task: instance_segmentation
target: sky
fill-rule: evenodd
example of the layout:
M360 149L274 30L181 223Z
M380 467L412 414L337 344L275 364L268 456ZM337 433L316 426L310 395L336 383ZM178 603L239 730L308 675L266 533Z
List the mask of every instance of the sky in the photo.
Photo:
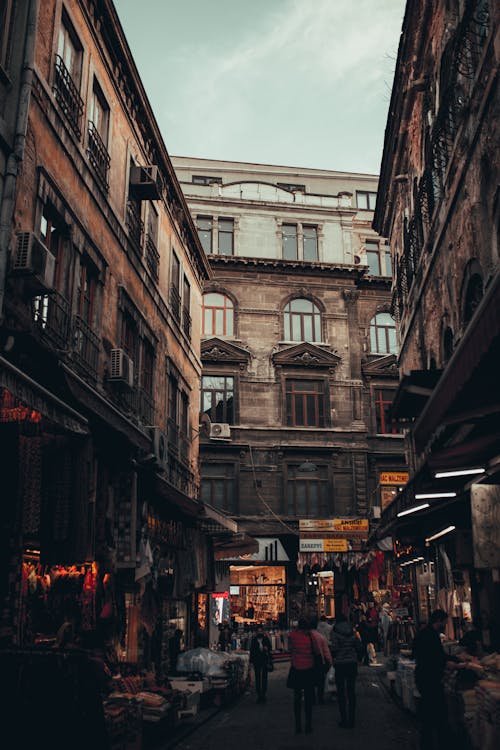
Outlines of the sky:
M384 133L406 0L115 0L115 6L170 156L174 155L375 174L380 170Z

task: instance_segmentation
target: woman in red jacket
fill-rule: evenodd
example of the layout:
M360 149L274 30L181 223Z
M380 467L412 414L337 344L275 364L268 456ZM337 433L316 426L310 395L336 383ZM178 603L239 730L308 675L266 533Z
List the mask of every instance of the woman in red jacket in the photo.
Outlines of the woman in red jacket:
M294 706L295 728L296 734L302 731L301 713L302 693L304 696L305 722L305 732L309 734L312 730L312 708L313 704L315 679L314 656L320 653L311 633L311 622L304 616L300 616L297 629L289 633L289 645L291 657L291 666L287 686L294 690Z

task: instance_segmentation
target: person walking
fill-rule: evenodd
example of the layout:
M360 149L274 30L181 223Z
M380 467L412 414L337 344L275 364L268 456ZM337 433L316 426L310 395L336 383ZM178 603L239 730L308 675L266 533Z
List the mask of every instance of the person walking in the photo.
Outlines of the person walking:
M249 659L254 668L256 692L257 692L257 703L265 703L266 699L268 678L268 669L269 665L272 660L272 649L270 640L264 632L262 624L258 624L256 632L252 638L250 644L250 655Z
M320 630L316 620L311 620L312 627L311 634L316 643L316 649L321 657L316 659L315 669L316 673L315 678L315 687L313 703L324 704L324 687L326 675L332 663L332 659L329 646L329 642Z
M302 730L302 695L304 704L305 722L305 733L312 733L312 713L314 693L315 675L314 663L315 655L319 655L319 651L311 632L311 621L303 614L298 621L297 629L289 633L288 637L291 660L291 666L286 686L294 690L294 708L295 732L299 734Z
M448 748L450 741L450 733L448 725L447 710L443 684L443 678L446 666L454 663L446 655L442 645L440 634L444 632L448 616L444 610L438 609L431 613L428 624L416 635L413 645L413 657L416 663L415 672L415 682L420 694L419 712L420 724L420 746L422 750L433 750L433 748Z
M335 673L335 680L337 688L337 697L340 715L339 728L354 728L356 703L355 684L357 674L358 662L361 658L363 653L363 646L360 639L353 630L345 615L339 613L332 631L331 640L331 648Z
M316 628L318 632L322 634L326 639L328 644L330 641L332 628L332 624L328 622L326 615L322 615L319 619L319 621Z

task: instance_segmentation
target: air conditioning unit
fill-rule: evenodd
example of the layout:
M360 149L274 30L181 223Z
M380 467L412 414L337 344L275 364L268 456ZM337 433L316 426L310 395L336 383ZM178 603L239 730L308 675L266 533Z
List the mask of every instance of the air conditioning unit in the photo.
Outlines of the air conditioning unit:
M156 458L159 468L166 469L167 467L167 435L157 426L151 428L152 451Z
M18 232L17 237L17 243L11 259L11 274L25 277L25 287L35 294L51 291L54 287L56 258L33 232Z
M210 426L210 430L209 434L210 438L227 439L231 437L230 425L226 423L211 423Z
M130 176L129 180L130 192L137 200L156 200L161 198L163 187L162 179L160 171L156 165L144 166L132 165L130 171Z
M131 388L133 386L134 378L134 369L133 362L123 349L118 348L111 350L111 362L109 378L110 381L123 383Z

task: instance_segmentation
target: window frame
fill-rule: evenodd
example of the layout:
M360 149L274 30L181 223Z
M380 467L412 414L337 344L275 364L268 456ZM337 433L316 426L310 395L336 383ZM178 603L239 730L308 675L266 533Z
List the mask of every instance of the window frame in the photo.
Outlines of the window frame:
M387 410L393 404L396 388L388 388L382 385L374 385L372 389L372 402L375 414L375 431L377 435L401 434L403 431L395 426L391 427L388 417ZM392 397L390 400L383 396L391 393Z
M214 223L213 216L197 215L196 218L196 226L200 243L207 255L213 254L213 241ZM210 227L201 227L199 222L207 222ZM208 239L208 243L201 237L205 235Z
M224 292L212 290L204 293L202 299L202 336L216 336L226 338L231 338L235 336L235 306L231 297ZM230 306L226 304L222 306L207 306L204 299L210 294L220 295L225 301L230 302ZM222 316L223 322L222 331L217 330L216 310L222 310ZM207 332L206 321L206 314L207 310L212 311L211 315L212 319L211 331ZM231 313L231 331L228 333L227 319L229 310Z
M303 242L303 258L304 262L317 262L319 259L319 251L318 230L318 226L313 224L302 224ZM313 239L314 243L314 258L306 257L306 248ZM311 231L309 230L314 230L313 236L306 236L306 231Z
M210 418L211 422L222 423L226 423L234 426L237 422L236 412L237 414L237 389L239 384L237 379L237 375L233 372L208 371L203 371L200 388L200 413L207 413ZM225 380L232 379L232 387L228 388L226 382L222 388L206 388L204 382L205 378L220 378ZM219 419L217 413L218 406L214 398L217 393L223 393L222 412L222 418ZM204 397L206 393L212 394L211 403L209 409L204 409ZM227 404L228 400L227 394L230 393L233 400L230 409L232 414L228 415L228 408Z
M318 464L314 461L317 467L314 473L309 473L298 474L298 464L286 463L285 474L284 513L289 516L296 517L324 518L331 514L331 479L328 464ZM299 501L298 496L300 485L304 485L306 507L300 513L298 506ZM318 506L315 513L311 506L311 487L317 487ZM291 492L293 488L293 508L291 508Z
M361 190L356 190L356 205L357 209L361 210L374 211L375 209L377 197L377 191ZM361 196L366 199L366 205L360 205L362 201L360 201Z
M386 311L382 311L375 313L370 320L369 327L370 353L375 354L398 354L398 347L396 335L396 324L392 315ZM389 315L394 325L377 324L376 320L381 315ZM379 336L379 331L383 331L385 340L386 347L382 350L379 346L380 341ZM394 330L394 349L391 349L389 331ZM373 332L374 332L376 344L377 344L376 348L373 347Z
M322 429L328 426L327 420L328 408L328 395L327 379L323 377L305 377L297 374L287 373L284 378L284 423L286 427L310 429ZM309 424L310 406L309 402L311 398L314 415L314 423ZM304 424L298 423L297 414L302 412ZM317 389L308 389L305 384L318 386Z
M283 309L283 333L285 341L319 343L323 342L322 322L323 324L322 312L316 302L307 298L301 297L294 297L287 302ZM293 303L303 301L310 303L312 307L311 312L292 311ZM311 326L313 333L313 338L305 338L305 334L304 318L311 318ZM294 319L299 318L300 322L301 338L294 338ZM319 339L316 335L319 334Z
M233 217L218 217L217 224L217 254L223 256L234 256L235 252L235 222ZM230 238L230 247L229 251L225 249L221 252L221 247L228 238ZM230 227L230 232L226 227Z
M237 475L238 471L236 463L228 462L222 462L202 461L200 475L200 497L202 502L208 504L217 509L229 514L238 514L237 479ZM215 501L215 496L214 485L215 481L222 482L222 491L224 503L220 504ZM205 489L209 481L210 487L209 498L205 497ZM206 471L209 466L215 473L207 476ZM215 471L221 471L217 475Z
M285 222L281 224L282 246L282 259L288 261L295 261L299 260L298 253L298 223L291 223ZM287 248L291 248L294 253L293 257L288 257L286 251ZM294 240L294 246L288 242L288 240ZM292 229L295 231L291 232L285 231L285 229Z

